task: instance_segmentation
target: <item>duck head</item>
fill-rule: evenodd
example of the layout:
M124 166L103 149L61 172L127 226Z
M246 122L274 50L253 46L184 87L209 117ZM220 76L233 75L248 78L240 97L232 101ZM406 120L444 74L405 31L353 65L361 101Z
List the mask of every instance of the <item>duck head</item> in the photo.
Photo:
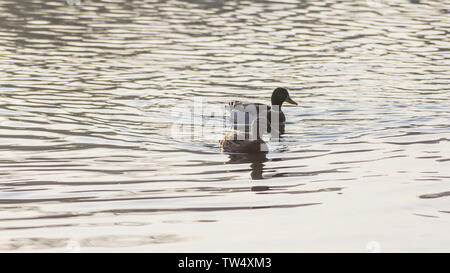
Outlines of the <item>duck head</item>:
M279 105L280 108L284 102L286 102L292 104L297 105L297 103L291 99L287 90L287 89L279 87L273 91L271 99L271 104L274 105Z

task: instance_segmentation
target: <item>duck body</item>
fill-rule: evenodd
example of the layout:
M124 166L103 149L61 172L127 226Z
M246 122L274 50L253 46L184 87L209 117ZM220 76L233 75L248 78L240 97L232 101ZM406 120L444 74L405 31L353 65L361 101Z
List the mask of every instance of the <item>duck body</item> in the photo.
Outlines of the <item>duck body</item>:
M236 124L243 124L248 125L252 123L255 119L262 118L266 119L269 131L270 133L270 128L278 124L279 127L284 126L286 119L286 115L282 112L281 108L284 102L286 102L297 105L297 103L291 99L287 90L287 89L278 87L274 90L271 97L271 106L259 103L243 103L238 101L230 102L229 105L229 110L231 114L231 119L236 128Z
M242 139L239 135L240 133L235 131L230 133L226 134L222 140L220 140L220 147L223 152L232 153L246 153L250 154L257 153L268 153L268 147L266 143L260 137L254 140L248 139Z
M283 123L286 121L286 117L282 111L278 111L272 110L271 106L259 103L243 103L239 101L235 101L229 103L230 110L233 123L246 122L244 123L249 124L257 118L265 117L270 124L272 119L272 115L278 116L279 123Z

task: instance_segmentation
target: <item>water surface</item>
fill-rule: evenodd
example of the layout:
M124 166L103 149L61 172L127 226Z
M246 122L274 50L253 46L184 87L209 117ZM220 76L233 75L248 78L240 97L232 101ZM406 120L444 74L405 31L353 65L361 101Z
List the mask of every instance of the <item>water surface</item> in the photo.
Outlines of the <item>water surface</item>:
M78 5L68 5L74 1L0 0L0 230L0 251L158 251L246 252L357 251L450 251L450 141L450 28L449 3L445 1L208 1L83 1ZM279 141L266 138L271 149L267 156L231 156L220 152L218 140L230 129L223 104L236 99L269 103L272 90L279 86L287 87L299 106L283 106L287 119L286 132ZM194 107L203 101L203 110Z

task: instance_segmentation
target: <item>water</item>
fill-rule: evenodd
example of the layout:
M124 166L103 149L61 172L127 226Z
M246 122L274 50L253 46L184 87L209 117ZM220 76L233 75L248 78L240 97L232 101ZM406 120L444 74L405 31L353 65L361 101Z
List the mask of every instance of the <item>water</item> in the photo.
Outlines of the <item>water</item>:
M80 1L0 0L0 241L0 251L178 251L259 251L357 251L450 251L450 187L450 21L448 1L199 1ZM288 122L285 133L279 141L267 139L271 150L266 157L229 156L220 152L218 140L229 130L223 111L226 102L238 99L269 104L272 90L278 86L287 87L299 106L284 106ZM204 109L194 108L202 100ZM177 125L190 124L181 131Z

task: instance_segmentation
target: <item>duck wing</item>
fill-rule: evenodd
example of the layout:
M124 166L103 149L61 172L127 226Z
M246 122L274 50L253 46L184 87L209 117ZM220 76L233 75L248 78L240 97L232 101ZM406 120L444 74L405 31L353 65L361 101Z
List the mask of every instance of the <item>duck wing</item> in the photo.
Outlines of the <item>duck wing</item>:
M228 102L228 109L230 110L234 110L247 111L258 108L263 108L264 110L264 107L269 110L270 110L271 107L268 105L260 103L246 103L239 101Z
M237 101L229 103L227 108L230 113L231 121L235 124L244 124L247 126L251 124L254 120L258 118L263 117L267 119L270 115L271 106L259 103L245 103Z

